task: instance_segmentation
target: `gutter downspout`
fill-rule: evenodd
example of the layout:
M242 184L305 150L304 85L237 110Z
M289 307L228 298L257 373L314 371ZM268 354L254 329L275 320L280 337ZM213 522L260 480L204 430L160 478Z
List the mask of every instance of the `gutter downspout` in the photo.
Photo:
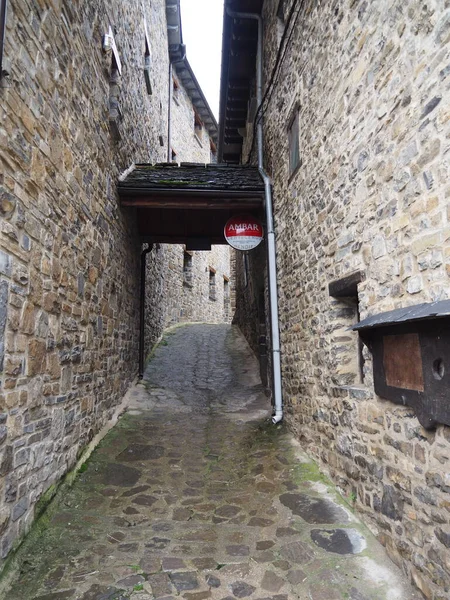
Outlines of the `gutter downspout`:
M171 113L173 90L173 65L169 58L169 88L168 111L168 131L167 154L167 163L171 162Z
M272 418L272 423L275 424L281 421L283 417L283 409L281 375L279 323L277 288L276 257L276 247L274 227L271 184L270 179L264 169L263 142L263 125L261 116L258 121L257 130L258 170L264 182L265 194L265 209L267 232L268 272L269 296L271 326L272 358L274 394L275 413ZM239 13L227 9L227 13L231 18L252 19L258 21L257 64L256 78L257 82L257 103L259 108L262 103L263 46L263 21L261 15L253 13Z
M145 336L145 300L146 278L146 258L148 253L150 253L153 248L153 244L149 244L148 247L143 250L141 254L141 268L140 291L140 326L139 349L139 372L138 377L140 381L143 377L144 369L144 358Z
M186 48L184 44L180 44L180 48L182 52L181 58L173 60L169 59L169 88L168 111L168 133L167 156L167 161L168 163L172 162L171 147L171 133L172 129L171 122L172 102L173 96L173 64L179 63L184 61L186 57Z

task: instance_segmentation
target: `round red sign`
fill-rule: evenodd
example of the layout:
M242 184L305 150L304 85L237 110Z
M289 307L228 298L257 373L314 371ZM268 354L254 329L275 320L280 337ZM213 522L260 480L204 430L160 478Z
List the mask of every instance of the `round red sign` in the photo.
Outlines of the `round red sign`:
M224 236L229 245L238 250L250 250L258 246L263 239L264 232L261 223L253 217L248 215L241 215L230 218L227 222L224 229Z

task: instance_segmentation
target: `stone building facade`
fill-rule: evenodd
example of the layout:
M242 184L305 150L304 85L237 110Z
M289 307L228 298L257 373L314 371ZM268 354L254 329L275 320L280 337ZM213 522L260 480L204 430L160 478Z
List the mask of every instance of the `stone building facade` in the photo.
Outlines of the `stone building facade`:
M283 386L286 421L307 449L323 466L389 551L390 557L405 571L427 599L444 600L450 594L450 428L442 424L428 431L421 426L413 409L380 398L374 393L372 355L349 328L365 317L396 308L450 298L450 236L448 139L450 132L449 88L450 74L450 14L447 2L333 0L328 2L266 0L261 4L264 24L264 103L265 167L273 181L278 273ZM243 289L243 270L237 276L237 298L246 299L247 307L255 307L261 290L260 273L245 276L255 283ZM354 292L343 298L331 297L328 285L358 272L362 274ZM243 163L249 158L253 134L252 118L243 141ZM254 94L254 79L249 79L250 94ZM254 317L252 340L259 325ZM253 312L238 309L237 316Z
M163 162L167 156L169 61L166 9L179 10L178 0L71 2L64 0L17 0L8 3L0 95L1 124L0 131L0 458L0 553L2 562L31 524L37 502L73 467L82 450L111 415L137 373L139 332L140 243L134 211L120 206L115 188L119 175L134 162ZM162 325L172 321L177 309L162 306L167 300L167 287L161 295L160 273L180 262L181 250L174 259L167 250L167 258L161 258L148 292L169 315ZM143 76L146 63L149 77Z
M213 246L211 251L186 251L183 245L157 244L148 256L147 271L147 281L156 283L149 285L146 302L146 354L150 351L153 345L159 338L166 327L185 322L201 322L216 323L231 322L233 308L231 302L230 252L227 246ZM157 301L163 296L164 302Z
M217 141L217 128L213 115L210 115L214 125L209 128L203 121L193 102L192 97L200 89L188 63L185 59L181 64L176 62L173 68L172 115L172 138L171 143L174 156L173 160L180 162L208 163L216 161ZM190 89L186 88L179 73L186 74L186 71L190 71L191 76Z
M147 257L147 279L149 283L146 299L145 334L145 354L148 355L154 344L158 341L166 327L179 323L193 321L213 323L230 322L232 317L230 247L226 245L217 245L212 247L211 251L186 251L186 246L179 244L156 244ZM208 163L216 161L217 126L214 116L207 105L202 112L208 117L208 123L204 122L200 113L196 106L196 99L202 96L201 89L186 58L173 64L170 117L171 121L171 142L172 162L185 163Z

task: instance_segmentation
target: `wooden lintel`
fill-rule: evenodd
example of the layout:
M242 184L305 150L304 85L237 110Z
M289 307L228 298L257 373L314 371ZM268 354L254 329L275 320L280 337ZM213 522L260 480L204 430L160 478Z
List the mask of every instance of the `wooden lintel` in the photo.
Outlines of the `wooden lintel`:
M184 236L180 235L175 236L167 235L156 235L153 234L149 235L141 235L141 241L144 243L151 241L153 243L158 243L177 244L186 245L189 237L185 235ZM227 245L227 243L223 236L221 237L214 236L209 238L208 238L212 245Z
M218 201L213 199L199 198L197 199L191 197L185 200L164 198L139 198L125 199L121 200L121 205L153 209L151 208L166 209L192 209L205 208L213 210L240 210L261 209L263 205L261 199L238 199L222 200Z

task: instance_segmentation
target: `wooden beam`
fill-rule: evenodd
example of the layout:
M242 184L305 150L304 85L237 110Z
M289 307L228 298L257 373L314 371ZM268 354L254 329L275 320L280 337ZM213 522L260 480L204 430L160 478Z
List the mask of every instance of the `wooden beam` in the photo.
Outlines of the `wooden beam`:
M258 209L262 207L262 202L260 198L223 201L218 202L211 199L199 198L191 198L184 200L177 198L171 198L141 197L139 198L129 198L121 200L121 206L129 206L147 208L176 209L192 209L205 208L213 210L237 210Z

